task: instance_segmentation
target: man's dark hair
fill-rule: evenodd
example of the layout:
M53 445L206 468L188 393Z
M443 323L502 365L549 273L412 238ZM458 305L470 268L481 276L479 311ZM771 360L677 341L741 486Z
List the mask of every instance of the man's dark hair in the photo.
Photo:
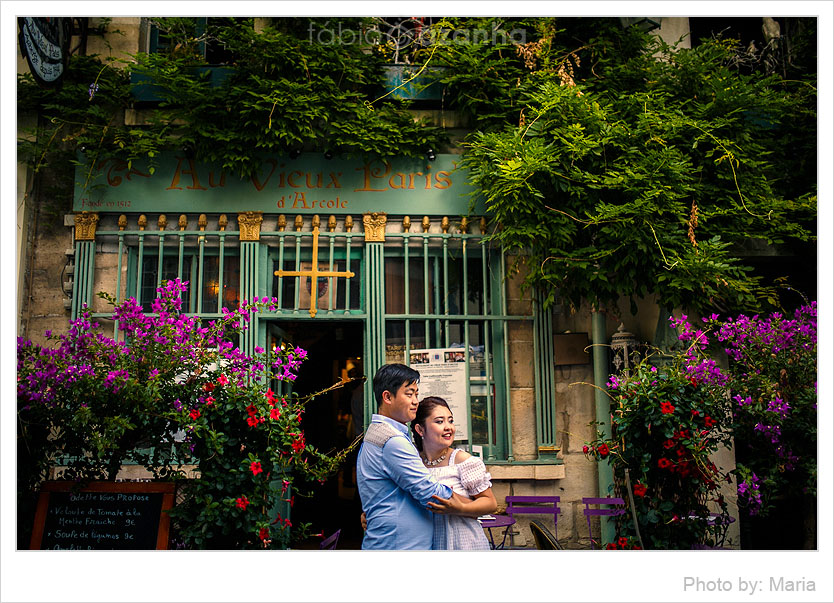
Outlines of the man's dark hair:
M384 391L389 391L395 395L399 389L405 384L419 383L420 375L418 371L402 364L396 363L383 365L377 372L373 379L373 387L374 395L378 408L382 403L382 395Z

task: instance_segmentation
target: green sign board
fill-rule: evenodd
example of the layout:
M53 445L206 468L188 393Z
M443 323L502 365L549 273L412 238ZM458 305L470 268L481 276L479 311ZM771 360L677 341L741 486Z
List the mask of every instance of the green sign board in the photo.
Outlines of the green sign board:
M372 211L396 214L446 215L465 215L469 213L471 187L465 169L457 167L459 155L439 154L432 162L424 159L367 160L327 159L321 154L303 154L296 158L265 156L257 174L246 180L227 174L220 168L198 162L182 152L160 157L153 171L144 163L134 162L129 168L126 161L110 159L99 162L91 174L85 165L78 166L73 210L78 211L109 212L156 212L231 213L245 211L262 211L266 213L314 214L359 214ZM483 213L483 208L476 206L474 213Z

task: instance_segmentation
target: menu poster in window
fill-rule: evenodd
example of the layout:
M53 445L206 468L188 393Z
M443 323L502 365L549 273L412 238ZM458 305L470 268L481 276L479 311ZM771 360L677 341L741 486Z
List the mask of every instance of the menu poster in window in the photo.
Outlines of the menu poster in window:
M430 396L442 397L448 404L453 414L456 428L455 440L469 440L468 428L469 402L466 395L467 361L465 349L460 348L439 348L431 349L411 350L409 354L409 365L420 373L419 394L420 399Z

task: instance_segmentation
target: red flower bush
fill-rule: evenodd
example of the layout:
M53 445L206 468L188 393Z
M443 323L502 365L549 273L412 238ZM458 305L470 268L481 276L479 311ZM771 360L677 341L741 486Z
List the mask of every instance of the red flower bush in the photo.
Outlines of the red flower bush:
M591 458L611 464L617 484L626 484L625 470L629 469L632 499L624 492L613 494L634 503L639 530L647 548L662 549L677 548L688 549L695 543L708 542L713 537L706 522L689 521L681 522L672 521L672 517L707 517L717 503L719 510L726 507L726 503L720 503L711 486L725 475L709 461L709 456L727 437L725 427L714 417L726 417L726 400L722 383L715 383L706 378L693 379L687 372L683 357L668 365L654 367L645 362L633 369L629 375L610 380L612 403L612 438L604 438L599 434L596 440L588 443ZM636 537L630 511L614 519L621 538ZM613 543L616 549L623 549L620 541Z
M184 465L196 466L196 478L187 480L184 495L169 513L177 529L172 537L184 548L207 549L287 548L291 542L306 538L310 525L285 521L260 539L260 529L269 524L286 493L313 495L319 484L334 473L352 449L327 455L306 444L300 423L305 404L318 394L303 397L293 394L277 397L268 385L293 382L307 352L297 347L269 352L258 346L250 357L232 344L251 321L253 312L277 309L277 300L245 301L238 310L223 309L222 317L204 324L199 317L179 312L188 286L176 279L160 287L150 315L132 298L120 303L101 293L102 297L114 304L113 320L121 333L119 342L102 335L86 308L65 334L53 337L50 349L19 339L18 343L18 420L27 449L38 455L22 481L27 489L36 490L53 458L70 456L79 460L60 477L79 481L111 478L113 470L128 462L143 466L159 480L180 474ZM42 432L25 428L29 425L72 426L72 439L61 433L49 439L35 437ZM167 443L147 449L144 442ZM182 433L172 442L171 431ZM281 412L272 412L280 401Z

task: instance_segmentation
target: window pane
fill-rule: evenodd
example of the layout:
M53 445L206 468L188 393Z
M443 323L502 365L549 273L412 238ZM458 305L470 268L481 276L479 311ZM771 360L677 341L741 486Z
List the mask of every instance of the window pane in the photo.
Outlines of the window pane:
M156 255L145 255L143 259L141 281L141 294L143 312L151 312L152 301L157 297L157 289L163 281L171 280L178 277L179 260L178 256L163 257L161 278L158 274L158 259ZM191 268L191 256L183 257L182 280L188 280Z
M219 266L219 257L215 256L204 257L203 289L202 294L202 313L218 313L218 295L220 291ZM224 307L230 310L236 309L239 305L240 268L239 256L224 257L222 303Z

